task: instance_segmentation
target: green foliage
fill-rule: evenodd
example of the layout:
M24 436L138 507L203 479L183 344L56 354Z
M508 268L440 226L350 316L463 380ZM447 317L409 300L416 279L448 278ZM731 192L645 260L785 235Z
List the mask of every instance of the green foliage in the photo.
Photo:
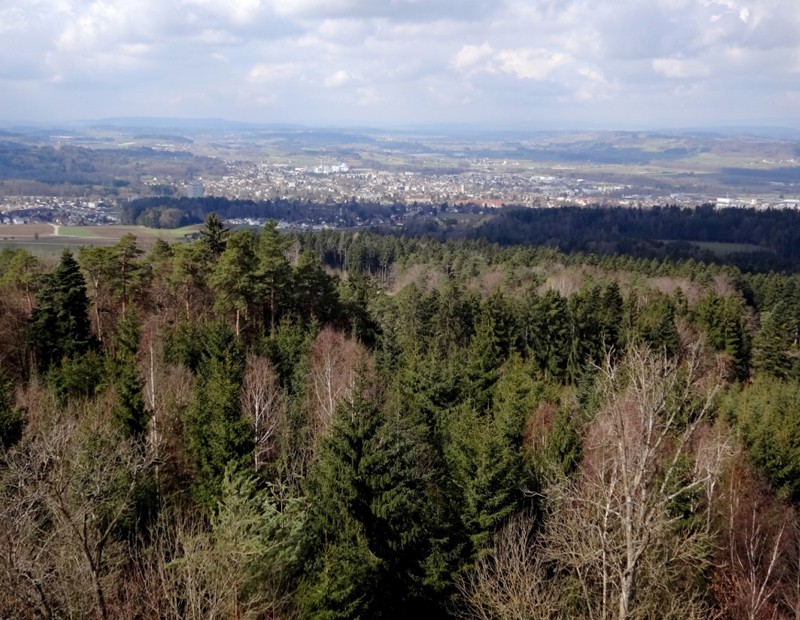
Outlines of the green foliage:
M323 441L318 460L307 482L309 513L307 530L310 556L315 560L301 591L300 600L308 616L338 618L384 618L401 617L412 609L437 608L425 585L425 565L430 552L430 543L425 521L433 472L426 465L430 460L424 436L418 428L384 420L377 405L362 395L363 385L351 402L336 410L333 423Z
M635 338L642 341L657 350L663 350L672 356L678 352L679 339L675 319L675 310L673 301L665 295L658 295L655 299L639 310L635 320L634 331Z
M601 305L602 301L599 287L593 287L569 297L568 305L571 333L569 355L567 363L568 372L573 381L578 377L587 363L597 363L601 355L605 337L615 337L614 332L605 322L612 320L617 313L617 308L605 308L606 313L601 312ZM616 302L612 291L611 303Z
M94 345L88 314L89 301L86 292L85 282L77 262L69 251L65 250L56 269L43 277L41 290L37 296L38 305L32 313L29 341L40 371L44 372L51 367L61 362L62 358L82 354Z
M220 255L209 278L209 284L216 294L216 300L215 304L219 312L224 315L232 310L236 311L235 331L238 336L240 330L240 319L242 315L246 316L250 307L254 303L256 295L256 284L254 272L257 264L255 249L256 240L253 234L247 231L241 231L228 236L224 251Z
M204 347L192 404L186 416L185 425L186 441L194 472L193 492L197 502L211 508L219 498L225 470L231 464L236 468L245 468L250 464L253 442L248 423L241 411L239 394L244 366L244 359L242 351L230 329L222 324L209 324L203 332Z
M107 375L107 368L105 359L98 351L90 350L83 353L77 354L64 358L59 366L52 368L47 375L47 383L60 403L64 404L71 398L92 398L100 392L105 382Z
M781 494L789 497L794 501L800 500L800 416L796 415L800 407L800 382L790 379L781 381L773 376L758 375L750 388L737 387L731 390L724 402L723 407L734 421L743 441L748 456L758 470L764 473L771 484Z
M694 311L697 321L704 330L710 344L718 350L723 351L730 357L732 368L737 379L741 380L746 378L749 372L750 352L750 338L747 328L747 318L743 299L739 297L721 297L713 292L699 301Z
M25 423L25 417L22 410L15 406L13 391L13 385L4 375L0 374L0 447L5 449L9 448L15 444L21 439Z
M281 385L289 390L291 394L299 394L303 392L306 376L305 357L318 332L318 326L313 324L305 325L288 317L284 317L280 322L274 332L257 343L257 348L261 353L269 358L278 375Z
M139 375L136 357L138 349L139 331L134 314L131 310L123 316L118 328L116 339L116 354L112 366L112 372L117 388L117 401L113 414L115 422L126 436L141 436L147 429L149 414L146 407L143 394L144 382Z
M783 303L778 303L771 311L762 313L762 322L760 331L755 336L753 345L754 349L753 360L754 367L758 370L780 378L786 377L791 367L791 360L789 354L792 344L793 320Z
M582 439L577 428L575 417L568 409L562 406L557 409L541 447L534 456L538 476L541 481L545 482L567 476L574 472L580 462L583 455Z
M530 406L534 398L534 385L520 359L515 357L508 364L494 391L494 406L486 411L467 405L452 410L449 415L445 452L449 469L459 490L463 526L470 540L473 555L478 555L487 549L493 535L510 516L523 507L523 490L532 486L525 463L522 445L524 424Z
M280 602L287 599L292 587L291 578L301 567L301 546L306 516L304 498L284 497L281 488L270 486L259 488L256 477L229 464L226 468L221 484L220 497L211 520L211 534L213 541L213 560L222 578L233 579L236 585L234 591L240 613L257 615L275 611L285 605ZM233 615L232 604L229 613Z
M300 256L293 275L293 304L296 314L306 320L322 323L334 322L340 314L339 297L333 277L326 274L317 258L310 253L304 252ZM369 336L366 322L359 321L355 328L364 336ZM356 298L351 301L355 303L367 301ZM366 313L365 307L361 312Z
M476 329L468 354L466 367L464 369L465 392L475 410L482 411L491 406L491 393L499 373L499 368L503 360L501 341L498 337L494 321L490 316L481 319Z
M217 258L221 255L225 248L229 231L224 225L221 219L216 213L212 212L207 217L203 227L200 231L200 242L210 253L213 257Z
M173 327L164 336L164 357L166 363L174 365L181 364L196 373L200 365L203 353L203 345L198 325L191 322L182 313Z
M526 298L527 305L526 318L526 333L525 344L546 376L558 379L564 378L566 374L571 342L571 338L568 309L566 300L555 291L549 290L542 297L535 296Z
M265 324L269 326L270 334L274 332L277 324L287 311L292 295L292 271L285 254L290 242L287 238L281 235L277 229L277 225L274 221L267 224L261 232L256 251L258 263L255 274L257 285L257 295L264 307Z

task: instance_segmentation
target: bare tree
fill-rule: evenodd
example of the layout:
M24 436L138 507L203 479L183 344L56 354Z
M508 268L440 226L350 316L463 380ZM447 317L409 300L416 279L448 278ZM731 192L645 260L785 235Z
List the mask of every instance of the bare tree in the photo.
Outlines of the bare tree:
M131 516L138 487L151 468L152 463L145 449L134 441L121 438L100 429L83 427L74 419L65 419L40 433L6 455L6 470L0 490L0 519L6 550L2 559L3 585L23 594L26 607L46 616L71 615L111 617L110 593L127 558L114 534L123 520Z
M544 548L548 558L578 581L585 601L585 615L592 618L676 617L705 616L699 594L686 577L709 562L704 550L705 532L696 528L681 527L678 503L699 493L718 475L711 460L705 459L703 466L686 467L692 460L691 442L705 423L719 380L703 371L701 351L695 347L681 363L643 347L633 347L618 364L608 359L601 374L605 405L589 428L585 442L585 457L577 476L554 486L549 492L550 512L544 536ZM664 607L667 600L675 604L674 616Z
M277 441L280 433L286 428L286 397L283 390L279 384L277 376L268 359L259 356L249 355L247 361L241 391L241 402L243 414L249 419L253 434L254 444L254 466L257 470L275 457L278 449Z
M333 416L334 411L339 402L351 399L356 382L357 368L367 360L367 353L363 346L357 342L330 328L325 328L317 337L310 350L309 371L312 431L316 437L327 428Z
M511 620L541 620L563 616L564 607L563 592L558 588L556 580L550 578L540 553L534 542L535 520L529 515L522 514L512 518L496 535L492 549L477 561L475 567L458 581L458 587L463 600L462 617L478 620L492 620L496 618Z
M732 617L753 620L787 618L784 607L792 608L795 595L791 567L797 560L792 557L796 552L796 545L793 540L793 515L791 509L764 491L763 482L755 477L746 463L740 462L731 473L727 501L723 515L719 563L713 577L715 595L727 613Z

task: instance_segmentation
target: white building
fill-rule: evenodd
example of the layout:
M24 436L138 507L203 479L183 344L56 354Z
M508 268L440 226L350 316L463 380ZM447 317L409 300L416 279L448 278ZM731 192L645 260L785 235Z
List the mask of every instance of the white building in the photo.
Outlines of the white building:
M186 189L187 197L190 198L202 198L204 195L204 186L201 180L194 180L187 183Z

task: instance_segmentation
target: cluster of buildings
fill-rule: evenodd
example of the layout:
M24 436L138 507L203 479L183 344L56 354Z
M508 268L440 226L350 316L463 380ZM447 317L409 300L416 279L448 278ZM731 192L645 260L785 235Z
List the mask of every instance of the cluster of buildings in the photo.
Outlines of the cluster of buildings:
M70 226L101 225L119 223L119 215L117 205L113 202L102 200L92 200L84 198L71 198L40 196L0 196L0 223L5 224L52 223Z
M556 206L562 204L595 204L606 201L619 201L631 192L631 186L612 183L594 182L562 176L534 174L508 166L499 171L495 162L486 162L485 168L480 165L449 173L375 170L370 168L356 168L341 164L298 167L279 163L228 162L228 174L221 177L203 179L205 195L222 196L233 199L295 199L326 203L356 202L387 204L473 204L484 207L497 207L507 204L527 206ZM186 195L190 195L191 186L187 186Z
M567 167L560 175L556 169L545 173L523 168L517 163L510 164L491 160L475 160L464 170L446 173L436 172L393 171L351 167L345 164L320 165L299 167L281 163L227 162L228 173L220 177L203 179L205 195L222 196L233 199L265 200L270 199L293 199L324 203L358 202L379 204L436 205L447 203L451 205L470 204L482 207L497 207L509 204L533 207L612 205L632 207L660 204L673 204L686 207L707 203L716 203L718 207L799 208L798 198L778 198L768 195L718 198L702 192L677 192L667 186L655 187L581 178ZM187 186L186 195L191 195L191 187Z

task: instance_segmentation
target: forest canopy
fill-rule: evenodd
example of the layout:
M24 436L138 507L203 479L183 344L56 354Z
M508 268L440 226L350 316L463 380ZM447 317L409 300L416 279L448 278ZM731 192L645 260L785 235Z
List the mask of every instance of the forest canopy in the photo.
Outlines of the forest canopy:
M798 615L800 431L796 416L800 382L800 275L750 273L726 264L561 251L555 247L339 231L284 235L273 222L258 230L232 231L217 214L208 215L197 241L170 245L160 240L146 252L130 234L113 246L85 247L50 264L22 250L0 251L0 613L3 617L276 618L404 618L416 613L435 618L792 618ZM652 231L658 219L645 212L617 220L631 230ZM575 230L599 221L616 216L587 210L574 214ZM681 218L706 217L664 212L665 235L680 235ZM511 214L499 216L534 229L541 220ZM778 226L782 213L758 221Z

